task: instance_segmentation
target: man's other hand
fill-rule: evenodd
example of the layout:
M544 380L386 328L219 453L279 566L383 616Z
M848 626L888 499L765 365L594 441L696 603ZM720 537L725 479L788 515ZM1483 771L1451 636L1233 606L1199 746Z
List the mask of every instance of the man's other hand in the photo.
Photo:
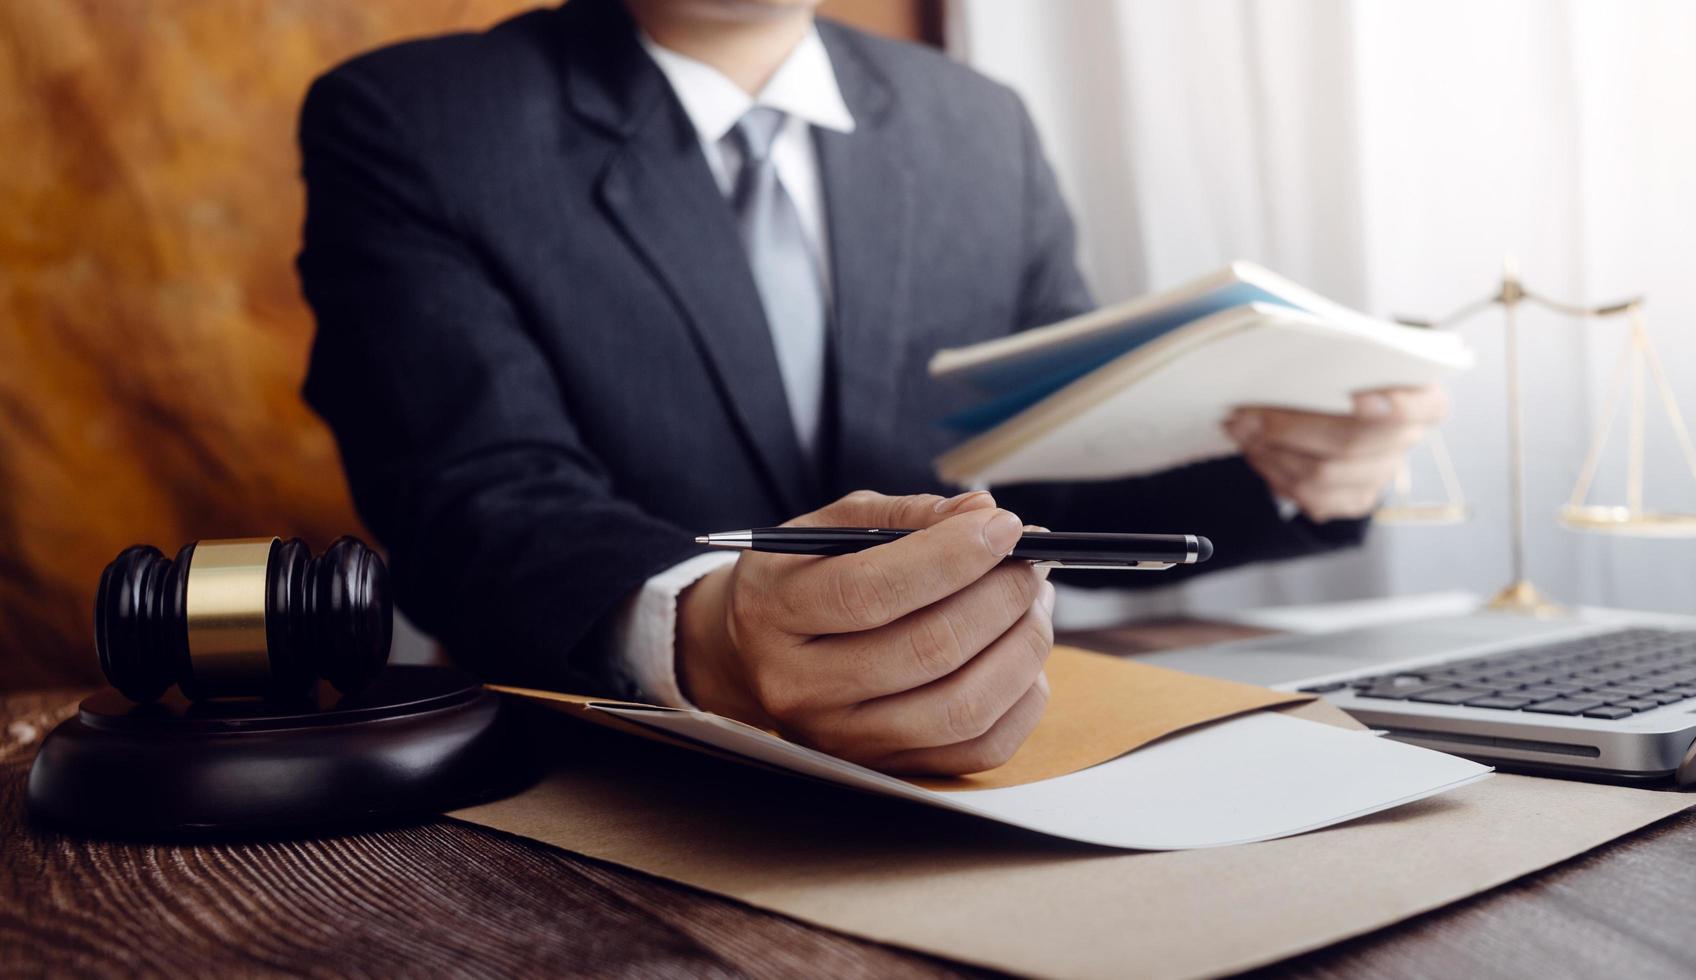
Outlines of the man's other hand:
M703 578L679 597L677 668L684 692L700 707L766 727L830 754L890 772L966 773L1004 763L1033 730L1047 703L1048 684L1042 670L1052 645L1053 588L1042 569L1006 558L1024 530L1022 522L983 491L946 499L931 495L893 497L859 490L789 525L919 528L911 536L855 554L818 558L744 552L735 564Z
M1313 521L1363 517L1370 513L1398 472L1407 451L1445 417L1449 406L1445 390L1438 386L1373 390L1355 394L1352 414L1335 415L1259 407L1240 407L1225 421L1225 431L1238 444L1251 467L1263 477L1275 493L1294 502Z

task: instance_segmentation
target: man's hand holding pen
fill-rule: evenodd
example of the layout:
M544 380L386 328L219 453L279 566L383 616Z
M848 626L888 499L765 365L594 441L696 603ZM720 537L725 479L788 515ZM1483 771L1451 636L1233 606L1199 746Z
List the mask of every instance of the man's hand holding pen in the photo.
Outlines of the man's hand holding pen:
M921 529L897 541L853 554L818 558L750 552L686 590L679 599L677 666L683 690L701 708L777 729L788 737L843 758L892 772L963 773L991 768L1007 760L1034 728L1047 703L1048 686L1042 670L1052 646L1053 589L1044 569L1005 560L1025 532L1023 523L982 491L946 499L931 495L892 497L861 490L789 523L793 526L907 527Z

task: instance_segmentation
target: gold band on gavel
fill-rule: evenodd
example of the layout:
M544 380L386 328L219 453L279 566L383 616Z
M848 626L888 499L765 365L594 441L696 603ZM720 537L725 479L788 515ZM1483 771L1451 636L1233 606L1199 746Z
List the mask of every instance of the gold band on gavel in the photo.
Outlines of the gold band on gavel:
M210 695L262 694L270 674L266 625L267 575L271 550L277 539L273 537L197 542L189 566L185 600L190 671L196 685Z

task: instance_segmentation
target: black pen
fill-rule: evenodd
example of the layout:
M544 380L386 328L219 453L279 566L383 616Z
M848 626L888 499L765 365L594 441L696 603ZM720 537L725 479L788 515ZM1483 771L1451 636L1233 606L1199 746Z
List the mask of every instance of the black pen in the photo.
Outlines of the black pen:
M1178 564L1194 564L1208 560L1213 553L1212 543L1204 536L1189 534L1105 533L1026 531L1007 557L1032 562L1043 567L1136 570L1163 570ZM696 537L695 542L710 547L795 555L828 556L854 553L897 540L913 532L909 529L822 527L778 527L714 533Z

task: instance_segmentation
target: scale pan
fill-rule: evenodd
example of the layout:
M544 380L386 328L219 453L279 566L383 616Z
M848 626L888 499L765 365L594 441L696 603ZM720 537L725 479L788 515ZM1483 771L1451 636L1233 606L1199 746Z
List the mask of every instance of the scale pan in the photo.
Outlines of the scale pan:
M1696 537L1696 514L1688 514L1633 511L1626 506L1586 505L1567 505L1560 511L1559 520L1562 525L1572 529L1629 536L1650 537Z

